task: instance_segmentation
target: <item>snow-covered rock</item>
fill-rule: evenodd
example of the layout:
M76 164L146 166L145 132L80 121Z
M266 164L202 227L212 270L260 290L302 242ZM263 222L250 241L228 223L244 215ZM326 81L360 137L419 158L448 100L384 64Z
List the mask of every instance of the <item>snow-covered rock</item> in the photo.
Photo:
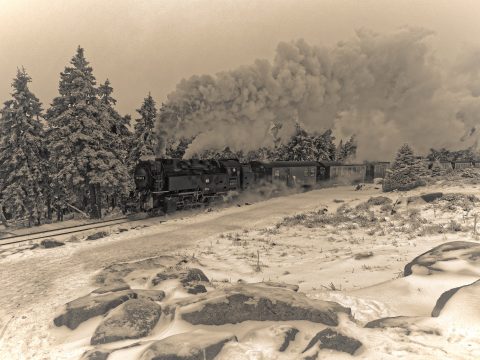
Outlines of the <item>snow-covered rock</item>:
M140 299L144 299L152 301L162 301L165 297L165 292L161 290L140 290L134 289L135 293L137 294L137 298Z
M108 351L102 351L94 349L92 350L90 350L84 353L80 359L81 360L107 360L107 359L110 354L110 352Z
M152 280L152 284L155 286L166 280L175 279L179 279L183 286L187 286L192 283L199 282L209 282L209 280L203 272L202 270L196 268L182 269L169 268L157 274Z
M252 330L245 334L241 340L242 343L261 343L263 348L271 348L283 352L289 347L290 343L295 340L296 336L300 331L296 328L289 325L285 325L273 325L268 327L257 329Z
M100 231L100 232L95 233L88 236L87 236L86 240L97 240L101 238L103 238L109 235L108 233L104 231Z
M220 352L225 344L232 341L236 342L237 338L232 334L217 332L213 332L202 330L196 330L190 332L174 335L155 342L142 353L138 360L213 360Z
M152 301L141 299L133 299L127 301L112 311L101 323L96 329L91 341L92 345L107 343L127 339L137 339L148 335L155 326L160 318L161 314L161 306Z
M404 277L416 272L423 273L430 273L434 271L445 271L447 262L457 261L457 265L454 267L448 267L449 272L457 270L465 274L465 271L473 272L473 274L478 275L480 274L480 243L464 241L454 241L442 244L418 256L405 266L404 271Z
M94 290L92 293L97 294L103 294L111 292L115 292L125 290L129 290L130 286L126 283L124 281L120 281L117 283L113 283L110 285L104 286Z
M440 335L440 331L437 326L432 326L431 322L430 322L428 317L414 316L398 316L394 317L390 317L378 319L370 322L365 325L365 328L398 328L403 329L406 335L409 335L413 333L418 333Z
M303 353L309 352L310 353L315 351L311 350L315 347L321 349L330 349L334 350L348 353L352 355L362 346L361 342L353 338L346 336L331 329L327 328L317 333L311 340L308 344Z
M53 239L46 239L41 241L40 246L44 248L52 248L62 246L66 245L64 244L66 243Z
M75 329L83 322L93 317L105 314L110 310L129 300L137 297L137 294L131 290L125 290L127 291L122 291L95 296L89 295L76 299L66 304L64 310L61 315L57 316L54 320L54 324L57 326L62 326L64 325L71 329Z
M257 284L241 284L212 292L190 299L179 301L181 318L192 324L219 325L230 323L238 323L249 320L258 321L277 321L304 320L334 326L338 325L338 313L351 314L350 309L342 306L335 302L308 299L305 295L287 289Z
M445 292L440 296L432 312L432 317L438 317L444 320L451 325L466 328L474 327L480 332L480 279L470 284L455 288Z

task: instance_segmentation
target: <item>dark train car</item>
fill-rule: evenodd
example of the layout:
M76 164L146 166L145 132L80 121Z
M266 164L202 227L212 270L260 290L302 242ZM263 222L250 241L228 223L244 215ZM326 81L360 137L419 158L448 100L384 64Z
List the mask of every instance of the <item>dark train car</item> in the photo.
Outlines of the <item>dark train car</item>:
M258 161L254 161L250 163L253 174L256 183L263 183L283 184L290 187L294 187L298 186L303 187L313 187L317 182L317 175L318 163L310 161L276 161L270 162Z
M325 174L324 179L329 180L335 183L358 183L365 182L366 178L367 168L367 164L343 164L335 162L329 162L323 161L318 163L325 168Z

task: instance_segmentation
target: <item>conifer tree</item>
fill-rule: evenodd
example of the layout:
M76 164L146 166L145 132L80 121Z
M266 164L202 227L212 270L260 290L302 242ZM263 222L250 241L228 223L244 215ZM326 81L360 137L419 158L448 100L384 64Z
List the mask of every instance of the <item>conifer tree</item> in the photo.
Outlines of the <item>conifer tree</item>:
M157 135L155 133L155 124L157 117L157 111L155 102L150 93L143 101L141 108L136 110L141 116L136 121L134 128L134 143L132 153L133 163L136 163L140 160L155 159L155 151L157 147L158 141Z
M12 99L4 103L4 107L0 112L1 119L0 126L0 172L1 180L0 189L4 208L15 218L28 217L29 227L34 223L39 225L45 208L47 180L47 163L44 139L44 130L41 121L42 111L41 104L36 96L29 90L28 84L32 80L23 69L18 71L12 84L13 90Z
M92 68L86 59L82 48L78 47L77 51L71 62L60 75L59 90L59 96L54 99L51 108L46 112L49 125L49 146L51 161L55 168L53 179L53 188L57 190L56 197L60 202L75 201L78 207L88 210L92 218L101 218L102 193L110 193L119 188L126 174L126 170L117 152L112 149L115 137L111 130L112 120L99 98L99 91L96 87L96 82ZM104 103L111 103L110 92L104 90Z
M344 144L342 140L341 140L337 148L336 160L340 162L345 162L350 159L354 157L355 157L356 153L357 147L355 136L350 137Z
M126 116L122 117L115 109L116 99L112 98L113 89L110 85L110 81L107 79L104 84L101 84L98 89L101 110L100 117L101 122L111 133L111 144L106 144L115 155L118 160L122 163L123 167L117 171L119 178L118 187L111 187L108 195L112 200L112 206L114 206L120 194L126 194L133 189L133 177L131 174L128 154L130 152L132 141L132 135L129 129L130 117Z
M409 145L406 144L401 147L397 153L396 158L391 167L387 171L383 184L383 191L387 192L394 190L399 190L404 191L412 189L419 186L425 185L425 181L421 178L426 172L424 164L416 158L413 151Z

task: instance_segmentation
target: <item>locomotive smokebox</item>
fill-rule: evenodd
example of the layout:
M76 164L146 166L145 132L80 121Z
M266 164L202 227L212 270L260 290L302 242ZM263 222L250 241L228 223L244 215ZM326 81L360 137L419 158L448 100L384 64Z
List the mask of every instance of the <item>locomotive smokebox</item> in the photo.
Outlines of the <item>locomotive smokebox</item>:
M136 167L134 173L134 178L136 189L141 192L146 191L151 191L158 186L163 184L161 173L162 173L161 164L160 162L152 161L141 161Z

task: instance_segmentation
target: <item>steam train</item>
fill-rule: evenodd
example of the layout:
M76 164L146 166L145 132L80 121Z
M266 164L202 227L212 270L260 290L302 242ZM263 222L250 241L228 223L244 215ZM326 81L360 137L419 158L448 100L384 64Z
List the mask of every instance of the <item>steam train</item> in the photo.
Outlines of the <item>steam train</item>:
M350 184L372 182L376 178L384 178L387 170L390 166L390 162L372 162L360 164L342 164L333 162L313 161L253 161L246 163L242 163L236 159L228 159L218 160L210 159L202 160L194 159L188 160L158 158L154 160L142 161L135 167L134 178L137 192L139 196L140 210L156 213L171 213L178 209L194 207L204 205L220 199L229 194L236 193L249 189L254 189L272 185L276 186L311 188L319 185L336 184ZM447 171L475 167L480 167L480 161L440 161L440 166ZM421 157L427 169L432 168L433 162Z
M389 162L379 162L353 165L330 162L302 161L275 161L271 162L257 161L242 163L236 159L227 159L219 160L209 159L203 160L193 159L189 160L173 159L154 159L156 160L140 161L135 170L134 177L137 192L140 197L141 210L156 213L172 213L178 209L196 207L216 201L229 194L236 193L249 189L259 188L266 185L292 187L311 188L324 183L350 183L371 182L375 178L381 178L385 176L386 170L389 166Z

